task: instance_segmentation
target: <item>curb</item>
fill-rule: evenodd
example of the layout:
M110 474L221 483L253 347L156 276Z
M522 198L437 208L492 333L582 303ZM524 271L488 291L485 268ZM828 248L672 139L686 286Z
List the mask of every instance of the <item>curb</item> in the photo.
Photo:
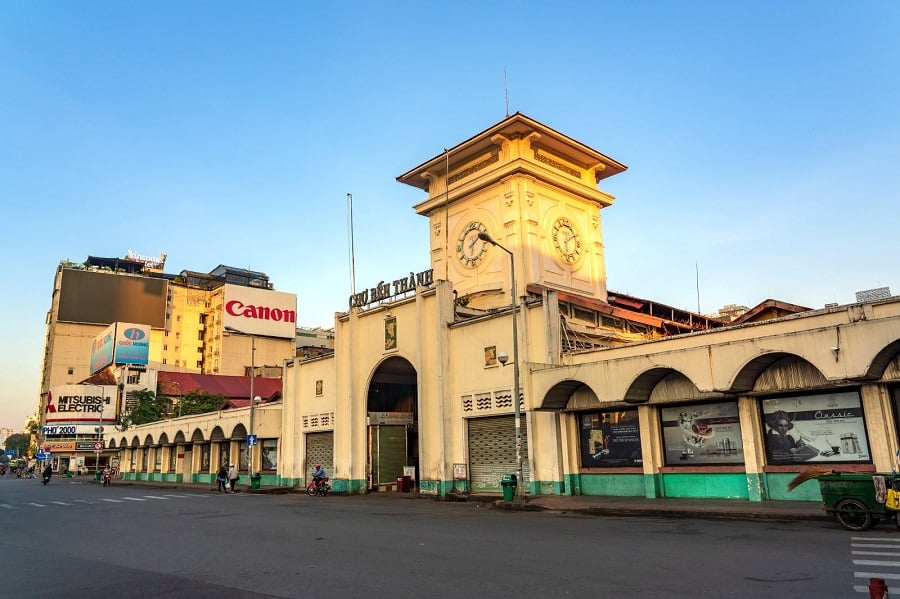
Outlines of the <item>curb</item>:
M599 517L608 516L623 516L632 517L637 516L670 518L674 517L706 519L740 520L781 521L827 521L831 519L827 514L771 512L747 512L723 510L699 510L677 509L661 507L648 509L644 508L632 508L621 506L587 506L573 509L569 507L551 507L537 503L529 503L519 504L502 500L497 500L492 503L495 508L511 511L547 511L563 513L576 513Z

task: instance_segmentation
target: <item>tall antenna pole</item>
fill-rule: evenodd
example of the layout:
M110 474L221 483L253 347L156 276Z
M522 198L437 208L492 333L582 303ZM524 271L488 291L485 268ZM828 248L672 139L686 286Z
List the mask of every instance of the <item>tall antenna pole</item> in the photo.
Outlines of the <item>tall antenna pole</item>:
M356 296L355 285L355 262L354 239L354 234L352 208L352 194L347 192L348 205L349 233L350 266L351 284L351 296Z
M504 87L505 95L506 113L506 117L509 117L509 96L507 80L507 74L505 66L504 68Z
M697 311L698 315L701 314L700 303L700 298L699 275L699 267L697 262L695 262L696 282L697 306Z

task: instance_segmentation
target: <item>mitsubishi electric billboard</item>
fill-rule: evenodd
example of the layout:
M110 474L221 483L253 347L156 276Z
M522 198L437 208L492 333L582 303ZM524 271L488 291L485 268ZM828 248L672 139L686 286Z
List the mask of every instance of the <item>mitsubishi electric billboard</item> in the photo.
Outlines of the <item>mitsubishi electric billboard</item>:
M45 423L90 423L115 422L117 406L117 387L113 385L69 385L52 386L48 393L46 406Z

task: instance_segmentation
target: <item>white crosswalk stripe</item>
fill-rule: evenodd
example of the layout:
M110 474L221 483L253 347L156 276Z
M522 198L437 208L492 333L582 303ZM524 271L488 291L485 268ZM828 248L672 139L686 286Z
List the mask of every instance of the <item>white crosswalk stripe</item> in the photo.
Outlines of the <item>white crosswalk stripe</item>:
M39 507L41 508L46 507L45 505L37 503L31 502L27 505L35 506L33 507Z
M101 500L103 501L115 503L122 503L122 501L120 500L108 498L105 498Z
M0 507L2 507L6 509L14 509L14 506L7 504L3 503L5 504L0 504Z
M883 536L884 532L870 536L854 536L850 538L851 560L854 569L853 576L858 581L866 581L867 584L853 584L853 591L860 594L870 594L868 582L872 579L881 579L887 582L900 580L900 537ZM870 569L874 568L878 571L861 571L856 568L864 568ZM871 559L876 557L889 558L887 559ZM888 584L889 588L897 585Z
M127 497L123 497L124 500L137 501L142 502L147 500L142 498Z
M166 500L169 498L162 496L150 495L146 495L143 497L150 499Z
M49 503L53 503L53 504L66 506L71 505L70 503L58 501L52 501Z

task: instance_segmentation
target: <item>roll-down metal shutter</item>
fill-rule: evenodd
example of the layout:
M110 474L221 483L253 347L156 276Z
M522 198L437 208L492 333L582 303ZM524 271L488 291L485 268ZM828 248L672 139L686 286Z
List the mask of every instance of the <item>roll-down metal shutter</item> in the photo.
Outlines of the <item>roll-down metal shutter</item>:
M304 482L311 481L315 464L321 464L330 478L334 478L334 439L333 432L324 432L320 433L310 433L306 435L306 478Z
M515 427L515 416L500 416L496 417L468 419L469 474L470 484L472 492L501 492L500 480L504 473L516 473ZM523 477L526 484L530 479L526 420L523 413L521 420Z

